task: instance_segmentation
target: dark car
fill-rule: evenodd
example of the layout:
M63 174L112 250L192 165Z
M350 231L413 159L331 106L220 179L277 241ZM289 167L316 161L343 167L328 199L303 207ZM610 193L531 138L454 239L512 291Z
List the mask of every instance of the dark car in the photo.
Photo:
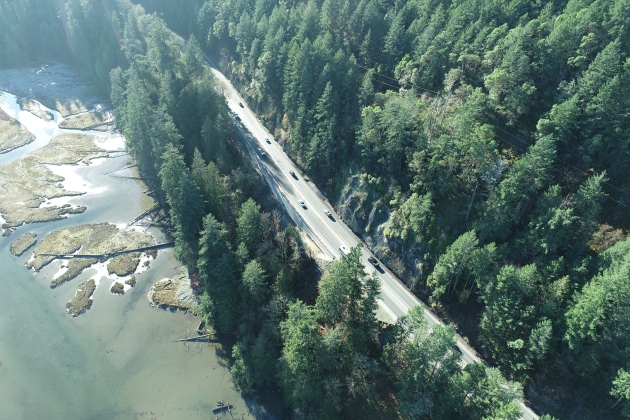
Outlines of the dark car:
M236 115L235 118L237 121L241 121L241 120L240 116Z
M297 180L298 178L296 174L293 170L290 170L289 172L291 176Z
M244 104L243 106L242 102L239 101L238 103L241 108L244 108Z
M269 138L265 138L266 143L271 144L271 142Z
M368 260L375 268L380 268L380 264L377 259L369 255Z

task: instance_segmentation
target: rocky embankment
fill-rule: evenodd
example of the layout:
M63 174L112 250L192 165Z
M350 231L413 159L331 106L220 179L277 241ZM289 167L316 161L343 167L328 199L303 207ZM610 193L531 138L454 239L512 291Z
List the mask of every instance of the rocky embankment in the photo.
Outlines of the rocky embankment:
M407 241L387 234L391 227L393 213L383 198L392 194L380 185L379 181L367 175L357 174L348 177L346 184L342 191L335 207L337 212L345 223L363 240L374 254L391 270L400 278L404 280L409 288L415 289L422 276L423 259L428 250L425 243Z

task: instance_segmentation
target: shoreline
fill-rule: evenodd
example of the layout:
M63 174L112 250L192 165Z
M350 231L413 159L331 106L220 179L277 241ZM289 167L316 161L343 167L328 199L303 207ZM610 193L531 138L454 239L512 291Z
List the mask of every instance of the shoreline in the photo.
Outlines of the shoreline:
M246 400L234 388L225 357L216 344L175 344L177 340L196 328L200 321L189 312L157 311L147 303L146 295L155 280L177 275L179 265L171 249L159 250L155 260L143 255L131 278L137 278L135 288L124 284L125 296L111 294L111 286L122 279L108 273L107 262L92 265L67 284L50 290L50 281L68 262L54 261L39 272L25 269L24 263L34 261L32 248L17 258L9 252L9 244L27 231L37 232L39 244L48 233L81 225L108 222L131 230L144 231L145 227L129 226L129 222L152 206L153 202L141 181L106 175L127 168L126 156L93 159L90 165L65 165L77 184L65 183L49 168L43 166L35 174L50 178L50 192L58 192L60 183L87 192L64 198L87 208L84 212L42 223L20 224L15 227L15 237L0 238L0 265L4 266L0 278L0 290L5 301L0 307L0 327L11 340L0 340L0 356L3 381L0 381L0 403L7 418L100 418L123 419L150 415L162 418L207 418L206 400L227 400L235 406L232 411L235 417L246 416L258 404ZM77 317L68 316L65 305L76 295L78 286L93 278L99 283L89 299L94 302L87 312ZM118 134L107 132L93 138L96 147L124 153L124 139ZM18 206L41 205L39 195L36 202L31 196L7 198L8 203L24 202ZM150 232L160 243L164 234L152 228ZM100 190L98 194L89 193L91 186ZM59 199L57 205L64 196L57 196L43 202Z

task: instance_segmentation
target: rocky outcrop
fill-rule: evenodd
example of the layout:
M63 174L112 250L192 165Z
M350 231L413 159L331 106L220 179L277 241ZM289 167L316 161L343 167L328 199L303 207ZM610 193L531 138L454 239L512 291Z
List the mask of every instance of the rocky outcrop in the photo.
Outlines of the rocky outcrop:
M425 243L388 237L387 234L392 212L387 203L396 193L391 186L384 186L385 182L365 174L356 174L348 177L335 206L337 212L345 223L361 238L372 252L392 271L412 289L416 288L423 275L424 257L428 251Z
M199 301L192 288L191 281L186 268L182 266L180 274L172 279L166 278L155 283L151 288L147 297L152 306L156 306L165 308L182 309L186 310L198 306Z

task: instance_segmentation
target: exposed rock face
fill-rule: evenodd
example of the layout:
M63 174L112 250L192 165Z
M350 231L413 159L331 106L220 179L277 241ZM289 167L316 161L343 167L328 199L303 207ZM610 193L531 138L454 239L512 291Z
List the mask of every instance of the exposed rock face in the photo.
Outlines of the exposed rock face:
M413 290L422 276L422 268L424 264L424 256L428 251L426 244L421 241L408 241L388 235L393 213L382 197L390 197L395 195L380 183L382 182L368 175L358 174L348 178L335 207L344 222L360 237L382 262L406 283Z
M189 309L197 306L199 301L191 286L191 281L186 268L182 266L180 274L172 279L166 278L155 283L151 288L148 294L148 299L152 306L156 306L179 309Z

